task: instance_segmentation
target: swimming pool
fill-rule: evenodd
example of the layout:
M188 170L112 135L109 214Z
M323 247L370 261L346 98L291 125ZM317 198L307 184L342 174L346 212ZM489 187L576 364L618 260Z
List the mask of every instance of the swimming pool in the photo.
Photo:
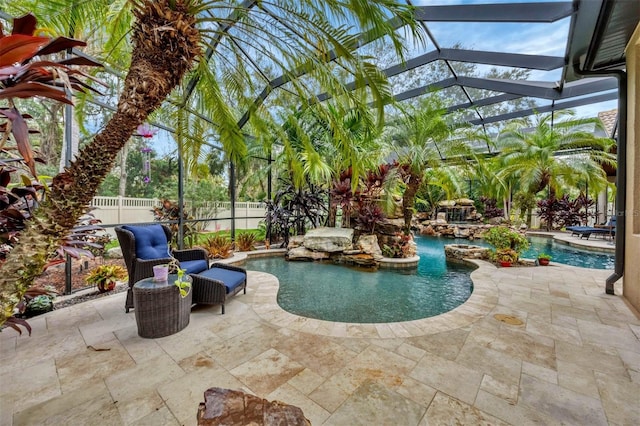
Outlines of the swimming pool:
M404 270L380 269L374 272L328 263L287 261L279 257L249 259L244 267L249 270L265 271L278 277L280 284L277 300L279 305L288 312L306 317L331 321L357 323L379 323L407 321L425 318L448 312L466 301L471 294L473 286L470 277L473 267L462 264L446 262L443 245L449 241L434 239L431 244L422 244L423 237L416 237L420 259L417 269Z
M528 259L537 259L538 253L545 253L552 256L552 262L555 262L579 267L597 269L614 269L615 256L612 254L586 250L556 242L551 238L536 236L528 236L530 243L529 249L522 253L520 257ZM471 241L464 239L448 239L445 244L471 244L486 247L492 247L482 240L477 240ZM432 237L426 237L420 240L416 240L418 244L430 244L429 241L438 238Z
M604 253L579 249L569 245L555 242L552 238L528 236L531 243L530 248L522 254L522 258L536 259L539 253L546 253L552 255L552 262L556 262L579 267L597 269L614 269L615 255Z

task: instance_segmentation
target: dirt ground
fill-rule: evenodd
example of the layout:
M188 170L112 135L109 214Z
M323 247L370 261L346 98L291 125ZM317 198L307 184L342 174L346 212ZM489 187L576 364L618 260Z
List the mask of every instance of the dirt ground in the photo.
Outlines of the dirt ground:
M71 279L71 284L72 291L89 288L93 288L97 291L96 287L86 283L85 278L92 270L98 266L105 264L116 264L125 267L124 259L106 259L98 256L98 258L86 260L87 261L72 260ZM59 295L64 295L66 283L65 272L65 264L60 264L49 268L38 278L34 282L35 287L41 287L50 286L54 288Z

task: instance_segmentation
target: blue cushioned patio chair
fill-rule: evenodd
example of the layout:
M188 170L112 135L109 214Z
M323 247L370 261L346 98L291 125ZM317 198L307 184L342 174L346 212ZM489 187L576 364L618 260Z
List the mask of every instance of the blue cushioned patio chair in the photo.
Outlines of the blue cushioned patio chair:
M168 226L157 224L150 225L120 226L115 228L128 272L129 284L125 305L126 313L133 307L133 286L137 281L153 276L153 266L168 263L175 258L179 263L180 268L185 269L189 274L202 272L208 269L208 259L206 251L200 248L181 250L171 250L169 244L171 237L171 232ZM193 302L198 303L194 293Z
M205 304L221 304L221 313L225 314L225 301L230 297L238 293L242 290L246 295L247 274L245 269L231 265L220 263L213 263L210 269L202 272L189 274L193 280L193 294L194 302Z

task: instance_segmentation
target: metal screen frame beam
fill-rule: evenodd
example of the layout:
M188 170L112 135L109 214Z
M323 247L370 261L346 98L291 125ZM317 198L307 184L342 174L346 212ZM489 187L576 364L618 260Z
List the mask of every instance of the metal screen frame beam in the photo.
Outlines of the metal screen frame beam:
M559 2L557 3L518 3L496 4L479 4L432 6L416 6L415 16L418 21L439 22L489 22L494 23L498 22L521 23L552 23L572 15L575 10L573 2Z

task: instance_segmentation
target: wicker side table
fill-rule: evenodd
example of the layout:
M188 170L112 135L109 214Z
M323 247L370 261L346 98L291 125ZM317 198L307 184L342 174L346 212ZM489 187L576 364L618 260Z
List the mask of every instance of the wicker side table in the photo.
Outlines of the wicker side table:
M178 275L169 275L166 282L156 282L151 278L146 278L135 283L133 287L133 297L137 327L139 336L145 338L156 338L168 336L184 329L189 323L192 300L192 289L184 299L180 296L178 287L173 284ZM186 276L182 278L190 282L192 277Z

